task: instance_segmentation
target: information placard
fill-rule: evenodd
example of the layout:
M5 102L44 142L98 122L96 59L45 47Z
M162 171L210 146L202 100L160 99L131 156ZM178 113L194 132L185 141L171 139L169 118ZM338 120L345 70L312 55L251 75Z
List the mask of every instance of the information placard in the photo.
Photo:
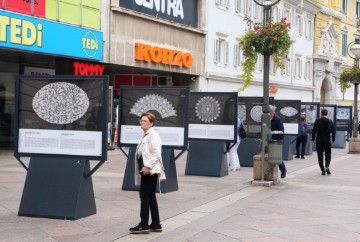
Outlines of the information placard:
M247 137L256 138L260 138L261 136L261 117L263 113L263 97L238 97L238 117L240 117L244 122L244 129L245 127L247 133ZM269 101L270 105L274 105L274 98L270 96Z
M336 130L341 131L345 131L352 132L352 106L337 106L336 110Z
M228 141L236 141L237 111L237 92L191 92L189 99L189 139L197 140Z
M59 157L86 159L101 160L106 160L107 156L106 148L107 142L107 99L108 78L104 76L81 77L77 76L19 76L16 83L16 126L15 157L25 156L36 157Z
M162 140L162 145L165 147L183 148L187 146L188 129L187 116L188 99L189 91L187 87L138 87L129 86L120 88L119 122L120 126L118 130L120 139L119 146L130 146L137 145L141 140L144 133L140 126L139 121L142 113L147 112L153 113L156 117L156 121L154 128L159 134Z
M300 110L301 112L301 101L299 100L275 100L275 104L276 108L275 112L279 117L282 121L284 125L284 134L290 134L295 135L299 134Z

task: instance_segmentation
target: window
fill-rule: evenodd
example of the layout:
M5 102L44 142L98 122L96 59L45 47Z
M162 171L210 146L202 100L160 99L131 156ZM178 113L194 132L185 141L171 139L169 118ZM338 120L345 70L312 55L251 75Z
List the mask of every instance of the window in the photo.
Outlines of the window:
M217 5L222 8L227 9L229 8L229 0L215 0L216 5Z
M278 22L279 21L278 14L278 10L277 6L274 6L272 10L272 14L274 22Z
M261 13L262 7L259 5L254 3L254 8L253 6L254 11L253 15L255 19L260 19L261 17Z
M342 0L342 11L345 15L347 12L347 0Z
M288 22L289 20L291 23L291 17L290 10L289 9L285 9L283 13L283 17L286 17Z
M298 36L302 36L302 27L303 29L302 23L302 19L301 15L297 15L296 20L297 30Z
M218 37L215 41L215 49L214 58L214 62L219 65L227 65L228 61L228 43L225 38Z
M295 73L294 77L297 79L300 79L302 76L302 67L301 56L296 56L295 61Z
M240 44L238 43L236 43L234 46L234 65L235 67L239 67L241 66L242 58L242 49ZM238 40L236 41L238 42Z
M307 58L306 62L305 71L305 80L311 81L312 79L312 63L310 58Z
M342 50L341 52L343 57L346 57L347 55L347 33L344 33L343 31L342 36Z
M358 0L356 3L356 16L358 22L360 18L360 3ZM359 24L356 25L359 26Z
M260 72L262 72L263 68L264 61L263 60L263 55L259 54L257 54L258 59L257 57L256 68L256 70Z
M269 69L270 74L275 75L276 75L277 71L277 68L274 61L272 57L270 57L270 71Z
M284 69L281 69L281 74L284 76L289 76L290 66L290 60L288 59L284 59L286 60L283 60L284 65Z
M307 40L312 40L313 38L313 26L312 21L311 19L307 19L306 21L305 30L305 36Z

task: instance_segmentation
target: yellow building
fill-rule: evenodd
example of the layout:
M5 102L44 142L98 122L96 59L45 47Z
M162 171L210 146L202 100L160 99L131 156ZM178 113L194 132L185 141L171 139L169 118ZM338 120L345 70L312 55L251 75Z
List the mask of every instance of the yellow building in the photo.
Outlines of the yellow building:
M321 7L320 12L316 15L315 22L315 32L314 55L314 86L315 88L313 101L325 104L337 104L337 99L338 85L339 79L342 69L343 60L341 50L342 38L341 40L342 26L342 21L345 17L345 16L342 10L342 4L341 0L317 0L317 2Z
M354 64L354 60L348 56L347 49L348 45L352 43L356 38L360 38L360 22L358 18L356 10L358 7L357 1L350 1L348 0L343 2L347 3L343 11L345 16L341 20L341 27L340 31L341 39L341 53L344 60L342 67L342 71L346 69L353 68ZM338 105L349 106L354 106L354 87L352 84L351 87L345 90L340 90L341 94L338 101Z

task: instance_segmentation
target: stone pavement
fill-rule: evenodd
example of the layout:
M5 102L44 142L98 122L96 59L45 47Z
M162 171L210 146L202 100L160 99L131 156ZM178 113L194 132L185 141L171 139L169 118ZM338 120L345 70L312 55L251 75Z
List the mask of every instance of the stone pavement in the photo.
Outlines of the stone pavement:
M17 216L26 173L11 152L0 152L0 241L139 241L300 241L360 241L360 154L347 154L347 149L334 149L330 176L321 176L317 163L316 153L303 159L296 159L286 162L288 173L286 178L281 180L280 184L270 187L250 186L253 175L253 168L244 167L237 171L229 172L229 176L221 177L185 176L186 152L176 162L179 191L157 195L163 229L163 233L153 233L142 235L130 235L128 229L139 222L139 199L138 192L121 190L126 163L126 159L120 150L108 151L108 160L94 175L93 180L98 214L73 221L65 220L24 217Z

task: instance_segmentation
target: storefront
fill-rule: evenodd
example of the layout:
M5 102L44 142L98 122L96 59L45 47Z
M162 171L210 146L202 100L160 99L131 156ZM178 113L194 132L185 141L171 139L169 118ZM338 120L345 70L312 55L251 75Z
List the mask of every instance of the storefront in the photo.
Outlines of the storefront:
M21 74L30 75L52 75L65 74L63 70L64 63L71 63L76 60L89 60L94 62L103 60L103 34L99 31L60 23L6 11L0 10L0 116L0 150L9 149L13 149L14 134L13 130L14 124L15 92L15 82L17 75Z

